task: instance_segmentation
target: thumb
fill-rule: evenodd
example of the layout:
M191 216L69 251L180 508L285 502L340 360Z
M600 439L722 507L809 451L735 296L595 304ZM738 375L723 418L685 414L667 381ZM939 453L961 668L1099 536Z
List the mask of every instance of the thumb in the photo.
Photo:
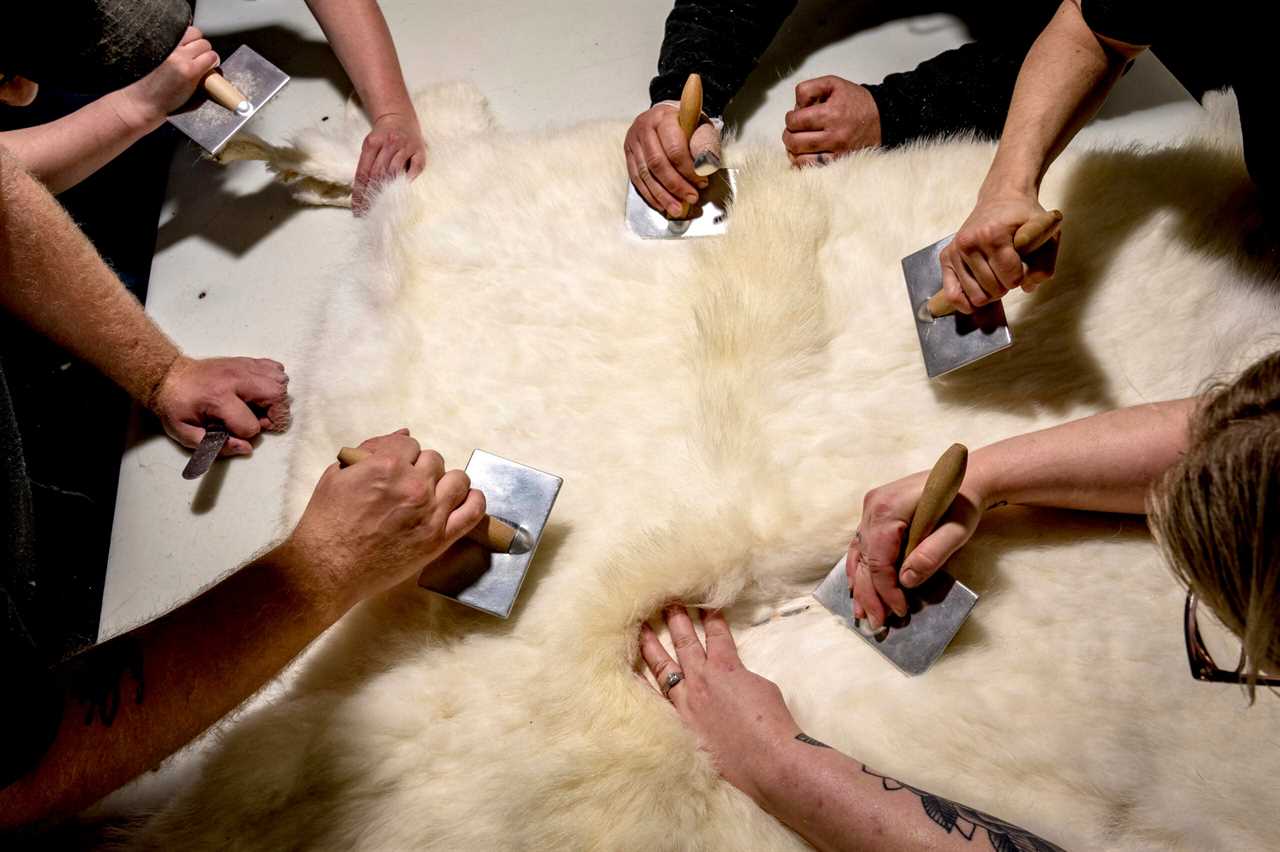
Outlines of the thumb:
M721 149L721 136L714 124L709 121L703 121L695 130L690 140L690 152L693 160L695 173L702 177L707 177L722 168Z
M801 82L796 87L795 91L797 108L807 107L828 97L834 89L834 77L826 76Z
M259 434L262 428L258 417L239 396L230 394L211 407L210 413L222 421L232 436L244 439L250 439Z
M929 579L946 563L948 559L966 543L972 534L964 523L945 517L943 523L917 545L916 549L904 560L900 576L900 584L907 588L917 587Z

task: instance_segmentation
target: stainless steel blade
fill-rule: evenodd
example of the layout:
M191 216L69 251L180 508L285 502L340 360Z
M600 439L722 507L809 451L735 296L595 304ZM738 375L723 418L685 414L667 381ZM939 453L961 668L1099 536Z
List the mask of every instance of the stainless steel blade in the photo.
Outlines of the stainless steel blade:
M197 479L207 472L228 440L229 434L224 425L217 423L211 423L206 425L205 435L195 450L182 472L183 478L189 480Z
M517 528L517 535L510 551L505 553L491 552L466 538L457 543L420 576L419 586L502 618L509 616L541 538L563 480L559 477L477 449L465 468L473 486L485 495L488 514Z
M1013 341L1001 302L990 303L970 315L956 313L934 319L923 307L932 296L942 288L942 277L939 254L952 240L952 235L906 257L902 261L910 303L928 376L936 378L1009 347Z
M813 596L827 609L842 619L846 626L874 648L906 675L922 674L940 657L976 604L978 595L944 571L939 571L921 586L907 592L909 612L905 619L893 619L889 626L876 633L872 632L867 624L854 618L844 556L814 591Z
M700 204L692 210L688 219L670 220L649 206L629 182L625 216L626 225L633 234L644 239L677 239L715 236L725 233L729 228L730 208L736 192L736 169L721 169L709 177L709 186L701 193Z
M241 46L219 66L218 71L250 101L252 109L243 115L228 109L207 98L198 96L173 115L167 120L211 154L216 155L237 132L276 94L290 81L289 76L248 46Z

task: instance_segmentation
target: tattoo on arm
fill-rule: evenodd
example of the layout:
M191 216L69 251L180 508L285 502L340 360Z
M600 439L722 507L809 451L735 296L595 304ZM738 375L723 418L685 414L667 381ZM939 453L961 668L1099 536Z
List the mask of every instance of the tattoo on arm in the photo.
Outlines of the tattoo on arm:
M864 773L880 779L883 790L891 792L906 790L920 798L925 814L949 834L954 832L968 841L972 841L978 828L984 829L992 849L998 852L1063 852L1061 848L1021 828L970 807L947 800L875 772L865 766L861 769Z
M142 646L136 637L125 635L98 646L72 658L64 664L63 682L67 693L75 697L85 709L84 724L89 727L97 718L106 728L112 725L120 709L125 676L130 676L133 682L133 703L140 706L144 699L144 672ZM123 695L130 695L126 688Z
M803 743L813 746L823 748L831 748L830 746L802 732L796 735L795 739Z

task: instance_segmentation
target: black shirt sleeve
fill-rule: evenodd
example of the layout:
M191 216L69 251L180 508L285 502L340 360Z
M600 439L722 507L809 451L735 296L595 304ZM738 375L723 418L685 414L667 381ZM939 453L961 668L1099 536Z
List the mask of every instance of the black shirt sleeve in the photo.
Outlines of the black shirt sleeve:
M1164 16L1175 13L1181 3L1166 3L1155 9L1153 3L1140 0L1081 0L1081 11L1085 22L1093 32L1111 39L1131 45L1152 45L1160 35L1160 23Z
M657 75L650 83L651 104L666 100L678 100L688 75L697 71L702 78L704 95L703 109L708 115L719 116L741 87L796 4L795 0L676 0L666 22L664 39L660 52Z

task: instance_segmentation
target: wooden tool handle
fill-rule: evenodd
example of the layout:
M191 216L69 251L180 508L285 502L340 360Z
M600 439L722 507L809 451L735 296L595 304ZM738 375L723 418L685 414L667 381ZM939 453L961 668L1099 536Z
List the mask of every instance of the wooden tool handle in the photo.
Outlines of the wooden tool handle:
M693 73L687 79L682 91L678 115L678 122L687 142L690 140L700 120L702 111L703 91L700 75Z
M910 524L906 547L903 556L904 560L914 550L921 540L929 535L951 506L962 484L967 466L967 449L964 445L957 443L948 448L934 465L928 477Z
M248 103L247 98L229 81L217 71L212 71L204 78L202 84L209 97L217 103L231 111L237 111L242 103Z
M466 537L494 552L503 553L509 552L516 534L515 528L500 520L486 514L475 528L466 534ZM370 457L372 452L358 448L344 447L338 452L337 459L340 465L344 467L353 465Z
M1025 256L1038 250L1059 232L1064 217L1060 210L1054 209L1034 216L1016 230L1013 240L1013 246L1019 254ZM944 291L940 290L928 299L927 308L930 314L936 318L948 315L955 312L955 307L947 300Z

